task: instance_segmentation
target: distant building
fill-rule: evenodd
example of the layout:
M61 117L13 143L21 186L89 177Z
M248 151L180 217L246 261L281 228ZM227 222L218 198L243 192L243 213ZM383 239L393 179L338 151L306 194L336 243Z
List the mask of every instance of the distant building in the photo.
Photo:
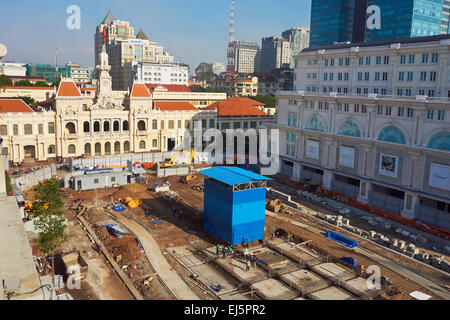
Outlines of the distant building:
M49 64L26 64L27 73L25 74L28 76L42 76L45 82L50 83L54 82L62 78L71 78L71 67L66 65L61 65L57 66Z
M234 41L234 65L235 69L234 72L241 73L252 73L258 70L260 62L259 58L259 54L260 50L259 45L256 43L244 41Z
M258 96L258 78L250 74L228 73L224 73L219 77L214 80L212 84L213 88L221 92L225 92L228 96L233 97L239 97Z
M91 83L93 78L95 77L93 68L83 68L78 64L71 62L70 62L65 65L71 67L71 77L75 82L90 83Z
M133 27L126 21L117 20L110 11L101 24L97 28L95 38L96 60L96 64L98 64L98 56L102 49L103 44L106 46L106 51L110 57L111 73L114 90L126 90L132 86L133 80L133 67L141 62L166 64L174 62L174 57L165 51L163 47L154 42L150 41L146 34L142 30L135 36Z
M224 63L220 62L216 62L212 64L212 70L214 74L219 75L226 70Z
M261 65L260 72L271 72L276 69L288 66L290 66L291 56L291 46L290 42L282 38L278 37L266 37L262 39L261 54Z
M189 78L189 68L178 64L160 64L154 63L140 62L133 66L133 75L134 81L138 81L147 83L158 84L170 84L187 85Z
M310 28L301 28L295 27L288 30L286 30L282 33L282 37L286 40L290 42L291 54L290 68L295 69L295 62L293 57L309 46L310 34Z
M26 73L27 69L25 65L21 63L10 63L6 62L4 63L0 63L0 75L11 76L26 76Z

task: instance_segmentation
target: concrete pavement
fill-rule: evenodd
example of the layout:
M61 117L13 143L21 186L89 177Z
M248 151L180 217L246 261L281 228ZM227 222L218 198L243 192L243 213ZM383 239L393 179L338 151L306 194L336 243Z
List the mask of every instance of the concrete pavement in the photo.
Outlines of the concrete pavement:
M170 265L162 253L158 244L145 228L134 221L127 218L119 214L114 214L118 222L121 223L131 231L132 231L139 240L144 249L146 255L151 264L161 279L164 283L178 300L200 300L198 296L191 290L178 274Z

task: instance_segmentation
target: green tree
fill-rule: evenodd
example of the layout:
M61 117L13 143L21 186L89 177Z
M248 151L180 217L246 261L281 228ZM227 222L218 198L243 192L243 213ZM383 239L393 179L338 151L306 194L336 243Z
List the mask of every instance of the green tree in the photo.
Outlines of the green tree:
M37 105L38 103L35 99L28 96L15 96L17 97L5 98L3 99L21 99L27 104L33 106Z
M207 62L203 62L199 64L195 71L197 81L201 81L210 82L214 80L215 76L215 75L212 69L212 64L206 63Z
M49 87L49 85L44 81L36 81L34 85L34 86L39 87Z
M54 256L57 249L70 238L66 231L66 221L63 213L60 209L64 204L59 191L59 184L54 178L40 183L35 188L36 194L34 207L39 214L34 223L35 227L39 231L38 248L47 255L51 255L52 267L52 278L54 278Z
M8 86L12 86L13 84L12 80L8 77L4 75L0 75L0 87Z
M268 94L270 95L264 95L266 96L259 95L255 97L250 97L253 99L262 103L264 103L267 107L274 108L276 107L276 100L275 96Z
M53 87L54 86L58 87L61 80L61 77L59 77L56 81L52 82L51 86Z
M24 87L29 86L27 87L32 86L34 85L28 80L19 80L21 81L17 81L15 84L16 86L20 86Z

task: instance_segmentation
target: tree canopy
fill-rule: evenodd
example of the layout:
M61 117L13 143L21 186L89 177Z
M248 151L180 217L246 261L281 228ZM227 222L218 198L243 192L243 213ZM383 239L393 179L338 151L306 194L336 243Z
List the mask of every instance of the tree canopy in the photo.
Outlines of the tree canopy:
M255 100L265 104L267 107L274 108L276 107L276 100L275 96L269 94L269 95L262 96L264 95L258 95L255 97L249 97Z

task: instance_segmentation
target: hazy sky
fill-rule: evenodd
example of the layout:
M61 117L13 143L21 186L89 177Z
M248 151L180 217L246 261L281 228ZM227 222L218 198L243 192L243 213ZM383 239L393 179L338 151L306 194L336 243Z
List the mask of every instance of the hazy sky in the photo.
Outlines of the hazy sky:
M2 61L10 61L36 63L55 63L55 48L59 48L59 64L64 64L70 61L79 63L83 66L94 66L94 32L110 8L117 19L128 21L135 27L136 34L141 27L150 39L165 47L166 50L175 56L175 61L188 63L192 70L201 62L226 62L226 50L228 35L230 8L231 0L77 0L20 0L0 4L0 42L7 46L8 54ZM235 0L235 40L246 40L261 43L262 36L281 36L282 31L294 26L307 27L310 21L310 0ZM66 21L69 16L66 12L67 7L73 4L81 7L81 30L70 30L66 28Z

